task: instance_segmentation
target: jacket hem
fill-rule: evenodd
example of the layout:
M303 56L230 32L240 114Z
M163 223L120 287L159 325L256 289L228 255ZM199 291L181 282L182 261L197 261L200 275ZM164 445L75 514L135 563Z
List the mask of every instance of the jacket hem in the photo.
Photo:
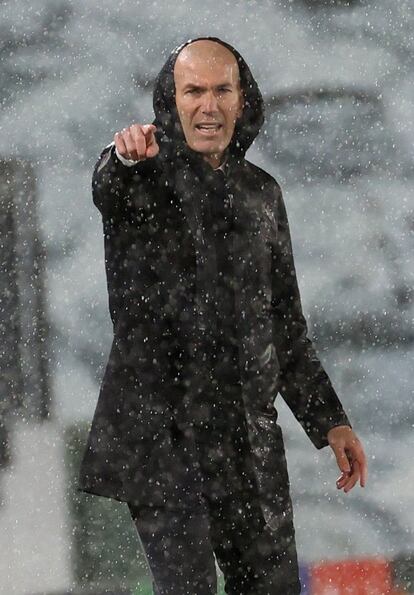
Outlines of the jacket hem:
M87 485L77 487L77 492L83 492L85 493L103 497L113 499L120 502L129 502L125 494L103 489L93 486Z

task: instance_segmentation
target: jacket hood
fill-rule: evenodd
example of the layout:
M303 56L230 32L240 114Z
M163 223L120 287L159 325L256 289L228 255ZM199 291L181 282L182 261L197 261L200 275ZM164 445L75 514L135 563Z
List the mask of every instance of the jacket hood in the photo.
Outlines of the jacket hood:
M259 132L264 120L264 113L263 98L256 82L247 64L239 52L229 44L216 37L198 37L187 41L174 49L169 56L156 79L153 95L153 106L155 117L153 123L157 128L157 141L165 148L170 147L175 154L182 152L186 153L190 150L186 142L176 107L175 98L174 68L177 57L183 48L194 41L205 39L219 43L232 52L238 63L240 78L240 83L244 96L244 104L242 116L237 120L233 136L228 148L229 153L236 157L243 157Z

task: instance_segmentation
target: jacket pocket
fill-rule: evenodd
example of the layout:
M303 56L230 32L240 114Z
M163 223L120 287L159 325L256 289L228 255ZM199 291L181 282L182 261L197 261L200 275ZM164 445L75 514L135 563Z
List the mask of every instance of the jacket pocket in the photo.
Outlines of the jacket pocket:
M285 522L291 522L292 516L292 506L289 491L290 486L282 432L281 428L277 422L277 411L253 410L246 414L249 431L254 467L259 491L261 508L266 522L272 530L279 530Z

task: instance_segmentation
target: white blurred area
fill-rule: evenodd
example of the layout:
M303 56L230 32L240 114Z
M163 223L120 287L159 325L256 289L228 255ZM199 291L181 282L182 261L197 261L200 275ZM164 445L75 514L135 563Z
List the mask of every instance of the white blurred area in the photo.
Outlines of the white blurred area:
M0 593L6 595L25 595L44 592L49 593L66 590L70 586L72 576L68 511L66 505L66 493L65 470L62 464L64 454L63 429L60 423L46 423L42 424L15 420L12 431L13 462L6 470L1 472L0 545Z
M314 100L310 105L286 101L280 116L268 110L265 127L246 157L275 176L281 185L286 202L304 311L317 336L320 357L368 453L369 481L364 491L357 487L345 497L335 490L336 466L329 450L316 451L278 396L276 403L285 437L295 515L299 558L304 562L358 555L393 555L414 550L414 502L412 462L414 414L412 373L413 350L413 205L414 73L412 65L414 14L409 0L338 3L300 1L229 2L190 0L172 2L53 0L6 0L0 3L0 23L6 40L0 50L3 95L0 116L0 157L30 160L36 172L39 227L47 247L46 296L51 325L53 422L41 423L17 421L12 430L12 464L0 472L0 595L28 595L69 588L72 581L70 562L71 538L65 496L63 427L68 423L91 420L112 336L105 280L101 217L91 201L91 173L97 157L118 130L134 122L152 121L151 83L171 50L186 39L213 34L234 45L248 62L265 98L277 105L279 97L296 97L307 90L345 90L344 100ZM368 327L374 326L372 344L354 345L363 312ZM355 104L352 93L366 95L367 103ZM345 340L338 343L335 328L340 328ZM345 173L340 175L344 155L348 161Z

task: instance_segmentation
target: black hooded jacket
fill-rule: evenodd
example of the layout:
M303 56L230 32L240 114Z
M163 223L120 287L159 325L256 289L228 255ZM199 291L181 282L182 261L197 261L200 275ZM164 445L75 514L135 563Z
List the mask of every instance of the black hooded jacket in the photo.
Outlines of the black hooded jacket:
M222 347L230 351L235 340L237 320L234 306L235 300L232 278L234 273L231 263L233 256L232 252L231 231L234 227L233 216L233 197L226 187L222 176L212 176L210 167L186 143L176 108L174 76L174 68L177 57L184 47L196 39L191 39L176 48L170 55L156 79L153 100L153 105L155 116L153 123L157 128L156 136L161 148L161 159L171 165L174 170L188 166L188 177L195 174L194 182L198 187L205 179L204 192L200 192L200 216L204 239L216 256L216 268L210 271L213 275L198 279L199 301L210 305L210 311L205 313L213 343L206 344L204 351L210 352L215 342L220 340ZM226 151L226 162L225 175L232 166L241 163L247 150L257 135L264 121L264 108L261 93L246 63L238 52L230 45L214 37L201 37L221 44L234 54L237 60L240 78L240 84L244 94L244 105L242 117L237 121L232 139ZM232 357L237 358L237 350L233 350ZM217 232L213 231L214 226L219 228Z
M220 256L205 217L218 192L232 201L232 225L225 242L233 257L231 284L239 369L249 439L258 462L259 483L265 498L274 489L266 484L265 468L272 474L268 447L278 441L277 413L272 403L280 392L316 448L327 446L327 432L335 425L350 425L329 378L315 352L302 311L286 211L280 187L274 178L244 157L264 122L263 99L250 70L236 49L215 37L202 37L225 45L237 59L245 104L227 152L225 184L218 188L217 175L208 163L186 144L175 106L174 64L178 54L191 40L173 50L156 79L153 100L159 155L126 168L117 158L112 144L104 149L93 172L93 200L102 215L110 312L114 328L114 337L80 473L80 489L119 499L165 503L169 498L178 468L184 468L184 460L171 462L171 429L175 426L188 433L200 421L199 398L208 389L210 341L224 324L209 293L220 268Z

